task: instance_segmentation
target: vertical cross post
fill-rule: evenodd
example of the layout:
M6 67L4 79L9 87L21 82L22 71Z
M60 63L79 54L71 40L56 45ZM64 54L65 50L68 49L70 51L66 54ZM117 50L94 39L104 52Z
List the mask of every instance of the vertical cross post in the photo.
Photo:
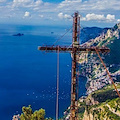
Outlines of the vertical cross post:
M77 116L76 117L77 109L76 105L77 97L77 93L76 95L77 91L77 53L79 45L78 36L78 28L79 24L78 26L79 21L78 23L79 17L78 12L75 12L73 18L73 33L72 48L72 72L71 87L71 107L70 105L71 109L70 107L71 112L70 116L70 120L76 120Z

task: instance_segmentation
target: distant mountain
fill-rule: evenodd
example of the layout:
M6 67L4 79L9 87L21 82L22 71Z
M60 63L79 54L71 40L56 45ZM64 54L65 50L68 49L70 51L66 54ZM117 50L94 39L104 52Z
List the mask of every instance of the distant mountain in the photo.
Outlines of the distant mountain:
M106 33L109 28L105 28L93 27L83 27L82 29L81 27L80 36L81 43L84 43L91 39L94 39L99 36L103 33Z

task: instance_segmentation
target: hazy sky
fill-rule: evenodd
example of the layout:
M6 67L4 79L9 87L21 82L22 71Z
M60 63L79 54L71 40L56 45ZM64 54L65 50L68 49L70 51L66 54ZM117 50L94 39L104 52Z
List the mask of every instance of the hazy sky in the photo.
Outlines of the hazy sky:
M102 27L113 26L115 23L120 22L120 0L0 0L0 23L10 24L8 23L15 24L29 24L52 25L60 25L71 24L72 22L72 15L75 11L79 11L79 12L81 16L81 23L85 26L100 26Z

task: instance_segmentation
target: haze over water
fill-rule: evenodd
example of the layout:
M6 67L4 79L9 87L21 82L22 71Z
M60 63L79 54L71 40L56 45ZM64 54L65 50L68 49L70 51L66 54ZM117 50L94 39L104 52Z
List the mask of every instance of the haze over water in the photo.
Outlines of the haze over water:
M35 26L25 26L1 25L0 28L0 112L1 120L10 120L14 114L20 114L22 106L26 106L31 105L33 110L37 110L43 107L46 111L46 116L54 118L55 116L56 91L56 87L57 59L57 53L53 52L45 53L47 52L39 51L37 50L38 46L47 45L51 45L64 34L69 27L68 26L62 27ZM71 57L70 53L60 53L60 85L59 102L60 100L59 107L59 114L61 117L64 111L70 104L70 97L71 75ZM70 45L72 40L72 34L70 31L63 39L56 44L65 45ZM83 95L85 92L85 84L86 80L83 76L80 79L80 95ZM20 37L16 36L13 36L13 34L22 33L25 35ZM53 32L53 34L50 33Z

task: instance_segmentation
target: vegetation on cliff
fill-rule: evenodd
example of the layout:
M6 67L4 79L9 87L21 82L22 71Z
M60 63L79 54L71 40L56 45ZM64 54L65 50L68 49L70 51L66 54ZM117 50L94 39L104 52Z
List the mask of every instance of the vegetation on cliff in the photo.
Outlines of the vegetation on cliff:
M79 120L107 120L105 119L110 120L120 120L120 98L118 98L118 96L112 85L107 85L107 86L90 94L86 97L81 97L78 102L78 114ZM62 120L66 120L67 116L69 116L69 115L68 111L67 113L63 118ZM118 89L120 89L120 83L115 84L117 85Z
M106 119L111 120L119 120L120 118L120 98L118 98L118 96L112 85L109 85L100 90L94 92L89 95L85 100L86 103L85 108L86 108L84 114L83 120L87 120L89 117L89 120L94 120L94 119L98 120L102 120ZM117 84L117 87L120 88L120 84Z
M33 111L30 105L27 107L23 106L22 108L22 112L23 112L20 117L20 120L52 120L52 118L45 118L45 110L43 109L42 108L33 112Z

